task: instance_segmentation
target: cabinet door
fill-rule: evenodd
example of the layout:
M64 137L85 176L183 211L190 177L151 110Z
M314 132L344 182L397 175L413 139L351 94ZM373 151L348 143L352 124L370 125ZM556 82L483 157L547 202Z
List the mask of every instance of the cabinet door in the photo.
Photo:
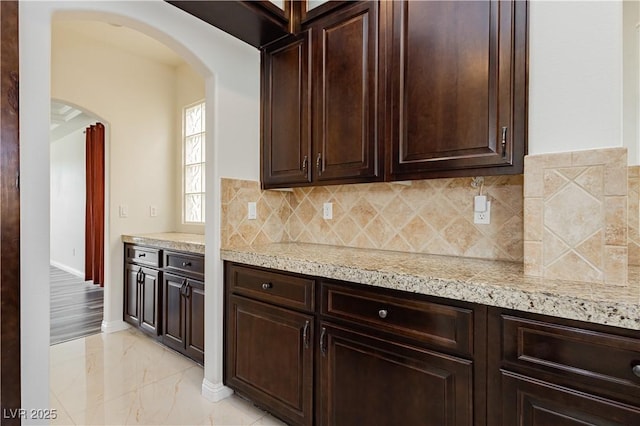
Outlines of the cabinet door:
M391 179L490 174L522 173L526 133L526 47L527 3L518 1L395 1L390 4L392 29L390 39L391 96L390 138L388 170Z
M159 289L161 272L152 269L142 268L142 278L139 291L140 307L140 327L144 330L156 336L160 334L159 309L160 309L159 294Z
M313 421L313 316L273 306L230 294L227 305L225 352L225 384L250 398L255 403L264 407L289 423L301 425L311 425Z
M129 323L137 327L138 327L140 322L139 303L139 287L138 278L141 267L133 265L129 263L125 263L124 290L124 320Z
M472 390L473 382L473 365L470 361L436 352L415 348L385 340L374 338L327 323L320 323L320 376L319 425L426 425L441 426L473 424Z
M314 178L315 182L353 182L370 181L381 176L379 164L378 141L378 82L379 74L378 51L378 36L379 2L360 2L318 19L311 27L312 32L314 101L313 162Z
M526 426L573 426L592 425L611 426L636 425L640 424L640 407L635 407L619 403L582 392L574 391L568 388L557 386L538 380L502 371L502 425L507 426L515 425Z
M311 167L310 148L311 140L310 129L309 43L307 33L287 38L265 48L262 53L262 183L265 188L300 185L311 182Z
M163 280L163 343L168 346L179 351L183 351L185 346L185 302L182 294L183 290L187 283L187 279L170 273L165 273Z
M185 334L185 350L187 355L198 362L204 363L204 331L205 327L204 316L204 305L205 301L204 292L204 283L200 281L188 280L185 298L186 309L185 312L186 317Z

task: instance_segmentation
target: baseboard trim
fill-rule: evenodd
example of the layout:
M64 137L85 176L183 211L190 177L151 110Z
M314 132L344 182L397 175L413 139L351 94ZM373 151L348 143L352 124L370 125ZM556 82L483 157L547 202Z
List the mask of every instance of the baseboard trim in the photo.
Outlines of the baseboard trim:
M129 329L131 327L125 322L120 320L118 321L112 321L108 322L106 321L102 321L101 328L102 332L107 334L125 330Z
M234 391L220 383L215 384L211 382L204 378L202 384L202 396L206 399L212 402L217 402L226 398L232 395Z
M58 262L51 260L50 259L50 264L55 267L60 269L73 275L83 279L84 281L85 276L84 272L73 268Z

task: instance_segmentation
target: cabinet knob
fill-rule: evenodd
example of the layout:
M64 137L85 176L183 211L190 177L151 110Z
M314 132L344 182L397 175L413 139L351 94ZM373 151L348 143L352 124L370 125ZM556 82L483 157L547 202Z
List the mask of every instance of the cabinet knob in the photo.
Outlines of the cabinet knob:
M379 317L383 319L387 317L388 313L387 310L383 309L380 309L378 313Z
M189 267L191 266L191 262L182 262L182 266L185 267Z
M632 371L635 376L640 377L640 362L632 367Z
M262 283L262 288L263 290L267 290L271 288L272 288L272 284L268 282L264 282L266 283Z

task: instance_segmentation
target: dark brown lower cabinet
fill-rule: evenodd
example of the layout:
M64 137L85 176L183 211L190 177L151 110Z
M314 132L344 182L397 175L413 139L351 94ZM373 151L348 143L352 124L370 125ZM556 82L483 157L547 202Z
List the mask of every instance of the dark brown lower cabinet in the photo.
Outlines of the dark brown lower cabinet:
M533 426L597 425L602 426L621 425L640 425L640 332L526 313L489 308L489 382L488 424L508 426L514 425Z
M159 288L162 272L154 269L127 263L125 266L125 280L124 287L125 291L124 304L125 307L124 318L127 322L154 336L158 336L160 332L159 309Z
M572 389L555 385L529 377L507 372L502 372L501 379L503 385L502 398L502 410L503 420L502 425L539 426L581 426L586 425L627 426L640 424L640 408L631 406Z
M313 380L314 352L313 338L314 316L256 301L241 296L229 295L227 301L225 356L225 383L254 402L291 424L309 425L313 424Z
M165 272L163 282L163 331L162 340L165 345L185 354L199 363L204 363L204 284L200 281Z
M623 426L640 425L640 332L636 331L481 305L231 263L225 263L225 384L289 424L347 425L506 426Z
M320 351L320 404L319 425L399 425L452 426L473 424L473 370L471 361L428 350L413 347L390 340L376 338L323 321L320 325L321 334Z

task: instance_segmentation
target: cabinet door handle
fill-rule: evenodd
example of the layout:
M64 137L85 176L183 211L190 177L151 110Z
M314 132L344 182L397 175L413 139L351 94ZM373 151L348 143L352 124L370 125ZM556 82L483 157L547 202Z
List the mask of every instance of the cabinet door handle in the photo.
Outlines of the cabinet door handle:
M502 152L502 156L503 158L506 157L507 134L508 127L502 127L502 137L501 142Z
M182 266L185 267L190 267L192 265L191 262L182 262Z
M305 323L303 331L303 340L305 349L308 349L309 347L309 337L308 330L309 332L310 321L307 320Z
M308 156L305 155L302 164L302 170L305 175L307 173L308 165Z
M388 311L384 309L380 309L378 312L378 314L381 319L385 319L387 317L388 313Z
M140 278L139 283L142 285L144 285L145 281L145 274L142 270L142 268L139 272L140 274Z
M136 277L136 282L138 285L141 281L141 277L142 269L141 269L137 272Z
M187 298L190 298L191 294L191 287L189 283L186 283L185 288L185 292L184 296Z
M632 367L632 371L635 376L640 377L640 362Z
M325 344L326 328L324 327L323 326L321 330L320 343L320 350L323 356L326 356L326 349L327 349Z
M321 153L318 153L316 161L316 164L318 176L321 176L322 172L322 158Z
M262 289L265 290L271 289L273 287L272 284L273 283L268 282L264 282L266 283L262 283Z
M181 295L183 296L187 295L185 293L185 289L187 285L187 281L188 280L184 279L180 288L180 290L179 290Z

